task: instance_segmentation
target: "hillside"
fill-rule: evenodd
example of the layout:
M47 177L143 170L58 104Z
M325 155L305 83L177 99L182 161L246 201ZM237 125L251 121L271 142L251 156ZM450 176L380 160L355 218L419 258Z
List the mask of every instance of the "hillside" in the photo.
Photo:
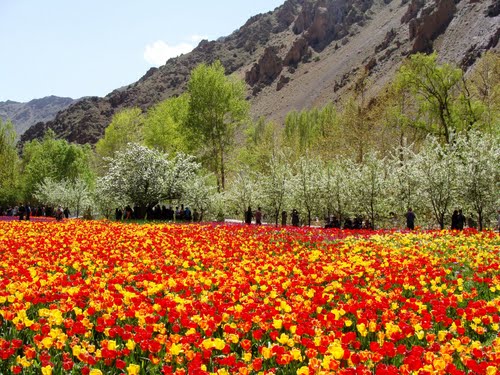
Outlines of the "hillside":
M80 143L95 143L101 137L115 112L126 107L137 106L145 110L159 101L180 93L185 89L191 70L201 62L211 63L219 58L229 74L234 74L246 81L252 116L282 121L287 112L338 101L349 91L358 73L366 70L370 77L369 93L374 94L392 77L403 59L411 53L437 51L441 61L454 63L467 70L486 50L497 49L500 35L500 6L497 0L288 0L283 5L270 12L252 17L239 29L230 35L214 41L202 41L192 52L167 61L165 65L151 69L135 83L110 93L105 98L93 97L85 98L59 113L53 121L38 123L23 134L22 141L41 137L49 127L61 137Z
M74 99L54 96L48 96L40 99L35 99L25 103L18 102L9 100L4 102L0 102L0 118L4 121L11 120L18 135L21 135L30 127L39 122L44 122L53 120L58 112L67 108L76 101Z

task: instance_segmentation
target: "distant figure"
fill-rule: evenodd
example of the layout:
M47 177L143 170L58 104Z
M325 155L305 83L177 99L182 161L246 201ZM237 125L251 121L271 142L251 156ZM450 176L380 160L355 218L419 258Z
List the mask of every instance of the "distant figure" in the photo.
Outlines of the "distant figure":
M281 214L281 224L282 226L286 226L287 224L287 213L284 209Z
M467 219L467 225L469 228L473 228L476 229L477 227L477 223L474 218L474 214L472 212Z
M57 221L61 221L63 218L63 210L61 206L58 206L57 210L56 211L55 217Z
M416 217L417 216L413 213L412 208L409 208L406 214L406 225L409 230L414 230L414 222Z
M184 211L184 218L186 221L191 222L192 218L192 214L190 209L188 208L190 207L186 207Z
M29 203L27 203L25 207L25 212L26 220L29 221L30 221L31 208Z
M125 209L125 219L127 220L131 220L133 215L133 211L131 207L129 206L131 205L127 205Z
M295 209L293 209L292 214L292 226L298 227L299 225L299 214L297 210Z
M196 208L195 208L193 212L193 222L199 222L200 220L200 216Z
M458 210L454 210L454 211L451 218L451 230L458 230L458 216L459 218Z
M256 225L262 225L262 216L261 207L258 207L257 212L256 210L255 215Z
M248 208L245 214L245 223L247 224L251 224L253 215L253 213L250 206L248 206Z
M353 223L351 219L349 218L351 217L346 217L344 223L343 229L353 229Z
M120 208L116 208L115 211L115 220L119 221L120 219L121 221L122 217L123 214Z
M70 214L70 212L68 208L69 207L66 207L63 212L64 212L64 215L66 219L68 219Z
M465 225L466 219L461 209L458 211L457 224L457 229L459 230L463 230Z
M20 220L21 222L24 218L25 209L23 204L20 204L18 208L19 221Z

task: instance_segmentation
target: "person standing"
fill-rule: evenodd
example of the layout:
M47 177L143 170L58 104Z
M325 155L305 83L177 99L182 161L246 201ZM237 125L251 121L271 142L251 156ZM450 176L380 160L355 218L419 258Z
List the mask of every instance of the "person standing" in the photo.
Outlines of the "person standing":
M406 225L409 230L414 230L414 224L416 216L412 210L412 208L409 208L406 214Z
M30 221L31 209L30 205L28 202L25 207L25 216L27 221Z
M298 227L299 225L299 215L297 210L295 209L293 209L292 214L292 226Z
M248 206L248 208L245 214L245 223L247 224L251 224L252 219L253 215L253 213L250 206Z
M257 212L256 210L255 215L256 225L262 225L262 216L261 207L258 207Z
M457 222L457 229L459 230L463 230L465 225L466 219L461 209L458 211Z
M281 224L282 226L286 226L287 224L287 213L284 209L281 214Z
M457 230L458 228L458 216L459 218L458 210L454 210L454 211L451 218L451 230Z

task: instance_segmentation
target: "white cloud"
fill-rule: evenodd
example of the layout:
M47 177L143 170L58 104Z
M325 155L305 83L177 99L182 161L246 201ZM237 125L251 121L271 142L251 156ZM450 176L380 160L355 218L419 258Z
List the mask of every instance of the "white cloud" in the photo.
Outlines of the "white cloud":
M168 45L165 41L159 40L151 44L146 45L144 52L144 59L149 63L153 65L158 66L163 65L170 58L175 57L189 52L195 48L193 44L183 42L176 45Z

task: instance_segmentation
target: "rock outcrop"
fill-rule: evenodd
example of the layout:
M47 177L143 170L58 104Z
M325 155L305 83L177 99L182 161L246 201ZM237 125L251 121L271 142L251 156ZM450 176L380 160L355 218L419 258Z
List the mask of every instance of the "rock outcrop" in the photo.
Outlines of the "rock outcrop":
M298 37L293 43L290 49L287 53L285 57L283 62L285 66L297 67L300 62L311 57L311 51L308 44L307 40L303 37Z
M258 62L254 64L250 71L246 75L246 81L251 87L258 83L262 83L267 85L273 82L279 75L283 67L283 62L281 58L277 56L276 48L272 47L267 47Z
M431 52L432 50L433 40L445 30L453 18L456 9L455 0L436 0L433 4L432 2L419 10L417 17L410 20L409 25L409 38L414 41L411 52L413 53L422 52Z

